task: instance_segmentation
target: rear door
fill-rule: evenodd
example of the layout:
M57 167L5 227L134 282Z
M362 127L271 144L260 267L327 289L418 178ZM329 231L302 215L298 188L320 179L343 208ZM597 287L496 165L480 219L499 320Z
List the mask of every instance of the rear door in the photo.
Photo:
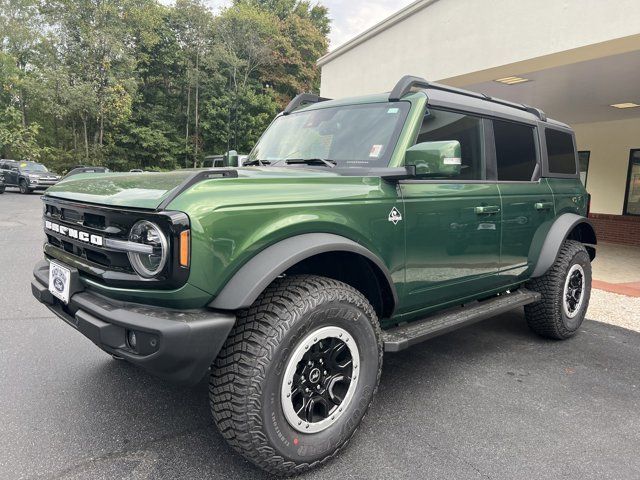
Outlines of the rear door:
M499 263L501 228L501 211L499 190L496 182L487 180L487 120L471 115L450 111L431 109L425 115L417 142L456 140L461 143L462 167L460 176L443 179L413 179L399 182L405 206L406 270L405 298L400 313L413 312L454 300L459 300L491 289L497 282Z
M500 268L500 274L504 285L512 284L524 279L533 267L534 257L530 252L535 237L538 232L546 232L545 223L551 223L555 216L554 197L546 179L540 179L541 168L539 135L536 125L502 120L493 120L491 124L494 140L497 177L502 204L502 238Z

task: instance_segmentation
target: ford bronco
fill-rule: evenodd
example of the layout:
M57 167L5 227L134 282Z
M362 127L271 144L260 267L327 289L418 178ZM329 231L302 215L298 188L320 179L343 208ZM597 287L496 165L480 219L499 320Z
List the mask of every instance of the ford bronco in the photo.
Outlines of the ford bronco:
M293 474L321 464L335 455L353 435L375 396L385 353L399 351L456 328L523 306L526 321L533 332L552 339L566 339L578 332L589 303L596 235L587 217L589 197L579 179L574 133L567 125L547 118L542 110L406 76L387 94L337 100L302 94L294 99L258 140L245 167L184 170L161 174L109 174L73 176L48 189L44 196L44 259L35 266L32 292L39 301L106 352L174 382L195 383L208 373L211 411L222 436L241 454L270 473Z

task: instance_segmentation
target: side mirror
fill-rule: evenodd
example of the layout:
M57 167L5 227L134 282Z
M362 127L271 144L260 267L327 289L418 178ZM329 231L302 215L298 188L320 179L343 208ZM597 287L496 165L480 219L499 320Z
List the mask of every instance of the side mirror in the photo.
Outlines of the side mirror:
M406 151L405 160L405 166L411 166L415 167L416 176L441 177L448 177L460 175L461 165L461 147L459 142L454 140L448 141L439 141L419 143L411 147Z
M224 156L224 166L229 167L239 167L238 163L239 157L237 151L233 150L228 151Z

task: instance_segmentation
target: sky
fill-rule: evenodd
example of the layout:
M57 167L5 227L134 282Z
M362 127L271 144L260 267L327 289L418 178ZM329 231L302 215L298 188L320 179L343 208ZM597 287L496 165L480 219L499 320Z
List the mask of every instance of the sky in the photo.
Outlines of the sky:
M383 20L415 0L321 0L318 2L329 8L330 17L332 21L332 30L330 34L330 50L335 49L347 41ZM231 0L209 0L205 2L216 10L231 4Z

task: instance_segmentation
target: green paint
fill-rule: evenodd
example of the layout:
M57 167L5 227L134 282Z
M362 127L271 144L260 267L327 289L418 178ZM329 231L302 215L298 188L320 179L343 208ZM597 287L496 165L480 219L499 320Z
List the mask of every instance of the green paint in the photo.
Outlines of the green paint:
M402 320L410 320L433 310L513 288L528 279L553 220L566 211L585 215L587 195L578 179L542 179L538 182L461 182L442 180L388 182L376 176L344 176L328 167L259 167L237 168L238 177L211 179L198 182L175 198L166 209L185 212L191 221L192 255L189 283L175 291L136 290L109 288L87 279L84 283L104 294L119 299L182 308L203 307L217 295L236 272L257 253L281 240L300 234L320 232L341 235L361 244L382 260L390 273L399 296L394 318L383 320L384 326ZM159 174L106 174L67 180L48 190L46 195L103 205L154 209L193 173L189 170ZM426 109L427 97L422 93L414 93L404 99L411 107L390 158L389 167L403 167L407 150L414 145ZM413 147L414 165L422 161L426 150L429 162L440 165L443 157L460 157L460 146L442 141L437 150ZM345 105L388 102L385 94L354 99L330 101L307 106L305 111ZM395 206L403 218L396 224L389 221L389 214Z

